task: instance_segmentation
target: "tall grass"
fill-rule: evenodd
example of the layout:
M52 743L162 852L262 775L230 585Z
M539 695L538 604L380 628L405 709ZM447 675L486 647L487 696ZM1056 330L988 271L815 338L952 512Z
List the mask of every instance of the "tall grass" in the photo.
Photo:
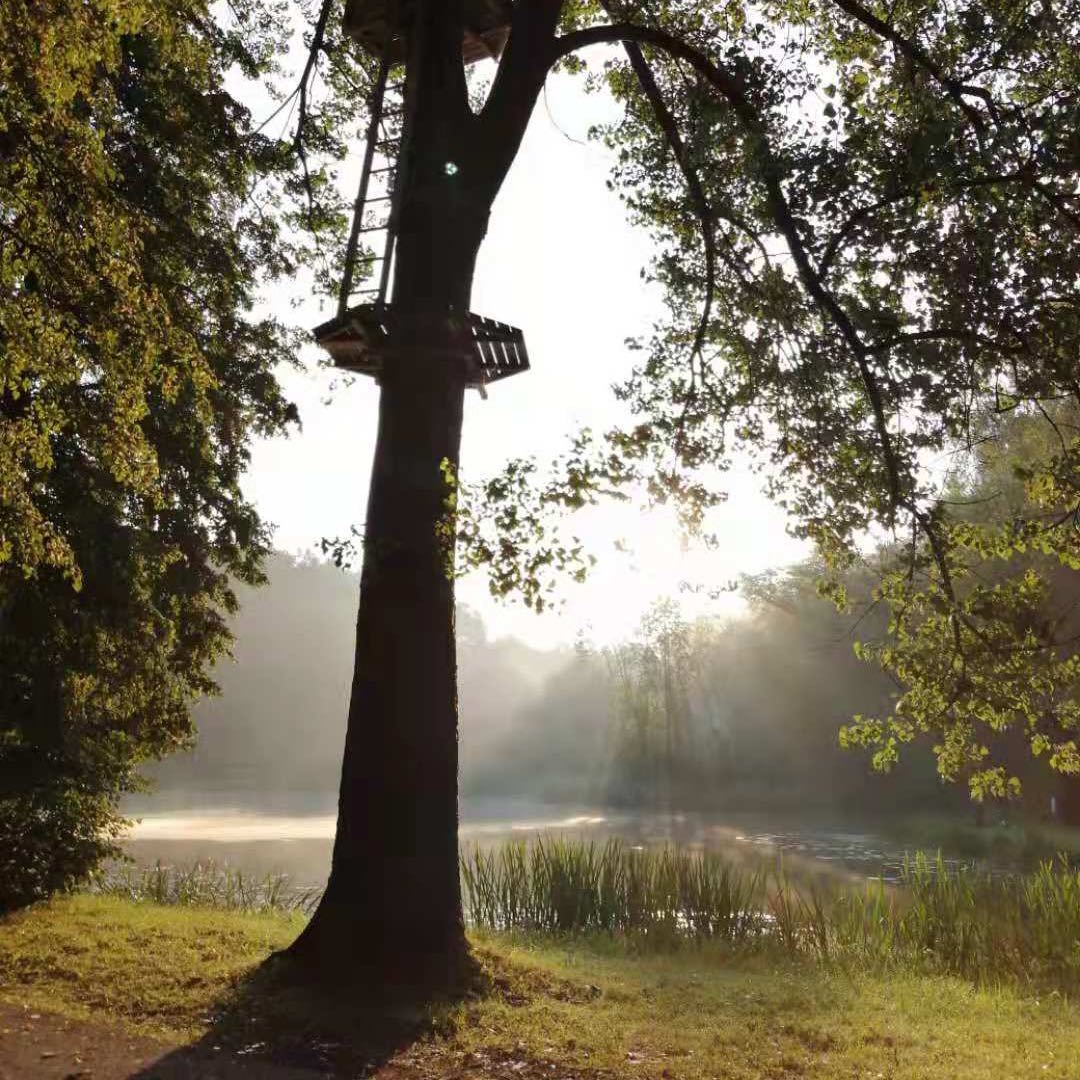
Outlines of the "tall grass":
M716 854L691 852L670 847L640 852L614 839L603 845L542 837L531 844L520 842L486 850L477 846L466 850L462 858L462 875L467 909L473 924L492 929L566 933L595 931L664 937L685 936L718 938L741 943L762 931L763 918L753 903L762 886L761 875L742 872Z
M154 867L137 867L123 863L107 866L92 877L89 883L90 891L135 901L249 912L265 911L310 914L321 895L321 890L295 887L285 874L250 875L234 868L211 861L195 863L185 867L167 866L158 861Z
M781 867L770 871L742 869L714 853L665 848L638 851L614 840L602 845L558 839L466 850L462 859L462 877L469 921L481 928L571 934L597 932L668 944L684 940L717 940L742 948L774 948L828 962L894 965L957 974L984 981L1006 978L1080 985L1080 872L1063 860L1046 862L1032 875L996 878L969 868L949 869L941 859L918 854L906 863L899 886L889 888L879 880L844 890L796 884Z

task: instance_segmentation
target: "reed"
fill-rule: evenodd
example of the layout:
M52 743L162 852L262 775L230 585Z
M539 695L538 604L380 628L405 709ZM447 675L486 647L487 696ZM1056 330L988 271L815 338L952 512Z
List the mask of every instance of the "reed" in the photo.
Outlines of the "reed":
M462 857L462 877L467 910L472 924L493 930L522 930L555 933L603 932L658 937L695 937L744 942L762 933L765 921L756 901L764 883L761 873L742 871L717 854L669 848L637 851L614 839L602 845L567 840L541 838L530 844L521 842L490 849L468 847Z
M310 914L319 898L321 890L298 887L284 874L270 874L255 876L213 861L197 862L186 867L166 865L159 861L153 867L137 867L127 863L117 863L106 866L90 879L90 892L136 901L145 901L159 904L214 908L233 911L255 912L259 911Z
M541 839L488 849L468 848L462 856L462 877L468 917L473 926L491 930L565 934L600 933L656 942L719 941L742 948L773 948L826 963L890 966L960 975L978 981L1021 980L1080 986L1080 872L1063 858L1045 862L1032 874L998 877L969 868L950 869L943 860L920 853L906 861L900 882L895 888L873 879L860 888L830 889L793 881L782 864L770 870L746 870L713 853L668 847L638 851L614 839L602 845L562 839Z
M719 854L670 846L644 850L613 840L601 845L562 838L542 838L490 848L466 847L460 863L468 922L479 929L561 935L602 934L664 949L706 940L739 949L771 949L821 963L948 973L981 982L1018 981L1080 988L1080 871L1063 857L1047 861L1030 874L996 877L970 867L952 868L938 857L918 853L905 863L899 884L890 887L874 879L857 888L830 889L793 879L783 865L755 869L736 865ZM93 877L90 890L130 900L248 912L312 912L321 891L296 886L284 875L252 876L210 861L179 868L160 863L148 868L116 863Z

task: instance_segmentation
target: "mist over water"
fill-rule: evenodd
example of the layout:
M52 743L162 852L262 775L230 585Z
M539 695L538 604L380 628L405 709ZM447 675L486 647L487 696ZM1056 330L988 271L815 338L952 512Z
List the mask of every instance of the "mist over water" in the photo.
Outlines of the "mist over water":
M847 881L867 877L897 880L912 844L895 835L887 837L871 829L858 830L840 822L801 818L776 812L717 815L697 813L675 815L607 808L572 808L507 800L464 800L459 835L463 844L485 845L547 837L570 837L601 842L614 838L641 848L667 843L718 851L740 863L783 863L790 872ZM336 819L333 813L288 814L237 808L205 808L146 813L131 831L124 847L141 864L163 863L180 866L203 860L233 866L254 874L285 873L301 886L321 886L328 873Z
M896 876L907 850L925 841L904 825L908 818L932 816L970 825L974 816L963 791L941 786L926 748L909 749L903 768L891 776L872 776L863 757L838 749L837 728L856 711L873 716L891 708L893 686L853 656L849 628L833 610L797 581L767 595L747 616L729 624L685 624L673 603L662 604L621 648L540 650L513 639L490 640L479 617L465 608L458 615L463 842L484 844L543 835L566 835L645 846L670 842L722 851L739 860L776 860L838 877ZM195 749L166 760L150 772L156 790L131 798L124 810L137 821L124 844L137 862L181 865L211 859L256 874L284 871L300 884L320 885L328 875L351 669L358 581L329 565L277 555L270 560L268 587L241 591L241 609L234 620L235 656L215 673L223 693L195 710L200 733Z

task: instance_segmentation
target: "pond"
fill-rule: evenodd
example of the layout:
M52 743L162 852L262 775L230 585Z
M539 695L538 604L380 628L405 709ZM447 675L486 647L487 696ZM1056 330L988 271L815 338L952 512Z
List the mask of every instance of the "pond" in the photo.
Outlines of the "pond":
M905 855L919 844L865 825L770 814L669 814L598 807L562 806L511 800L465 800L462 805L460 837L463 844L487 844L546 836L569 836L603 842L612 837L642 847L670 842L720 852L740 863L781 862L789 872L847 881L878 877L891 881L899 878ZM219 793L181 796L163 793L126 807L129 814L138 819L125 842L126 851L140 864L188 865L209 859L252 874L285 873L298 885L320 887L328 874L335 823L334 796L295 795L278 797L268 804L256 805L248 798Z

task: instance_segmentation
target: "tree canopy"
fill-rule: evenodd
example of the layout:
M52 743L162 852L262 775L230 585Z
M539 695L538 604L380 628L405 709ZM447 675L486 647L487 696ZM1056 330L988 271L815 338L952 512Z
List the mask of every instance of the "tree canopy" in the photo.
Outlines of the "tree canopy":
M1022 730L1034 752L1062 772L1077 773L1076 662L1069 644L1044 633L1045 575L1023 558L1035 547L1070 571L1076 568L1077 443L1058 425L1050 450L1025 464L1027 497L1011 521L978 522L951 512L945 479L957 457L971 453L991 416L1016 410L1039 417L1059 401L1077 398L1078 301L1080 8L1073 0L868 4L855 0L768 3L592 0L515 4L511 43L475 128L487 130L550 68L563 68L625 105L622 118L598 133L617 156L612 184L658 244L652 275L666 291L668 316L652 338L634 343L640 361L618 391L636 419L618 431L579 434L551 468L522 459L454 494L461 569L485 568L493 591L543 607L557 577L586 575L593 559L579 539L558 526L560 515L640 486L656 501L675 501L689 527L700 530L723 493L723 472L735 454L749 453L764 467L767 487L826 560L825 590L844 606L843 572L871 551L886 549L877 596L893 613L888 641L864 651L899 679L904 689L891 716L856 720L846 737L871 749L878 767L890 768L904 742L933 735L943 776L968 781L976 798L1014 794L1018 782L993 756L999 735ZM989 558L1012 565L985 587L977 567ZM349 47L322 45L332 71Z
M767 486L828 561L825 587L843 605L842 571L884 541L890 553L877 593L893 613L889 638L872 654L904 687L892 715L859 719L847 731L887 769L906 741L932 735L943 776L968 780L974 797L1015 793L1018 782L993 755L1002 733L1019 730L1056 770L1079 771L1076 654L1039 615L1049 579L1023 556L1034 549L1076 571L1080 449L1074 431L1058 426L1044 454L1024 464L1027 498L1008 521L978 523L952 513L944 479L949 464L976 447L988 416L1018 410L1039 420L1059 401L1080 399L1080 194L1080 8L1070 1L864 4L854 0L764 3L567 4L556 54L578 71L584 46L622 42L585 76L625 105L624 117L599 134L618 156L613 184L659 245L653 274L666 290L669 316L651 340L637 343L642 358L620 391L637 418L628 429L579 438L548 474L534 461L518 461L470 493L475 509L462 517L467 564L491 567L493 589L541 599L551 567L587 571L587 555L572 541L550 539L550 512L584 505L636 481L658 499L676 499L693 526L722 494L724 468L735 453L749 451L767 470ZM988 559L1011 565L985 585L979 569Z
M235 604L230 580L257 582L269 534L239 487L253 434L280 432L296 416L275 379L274 365L294 360L295 339L280 322L252 312L259 282L290 271L296 258L282 231L292 177L293 156L255 130L249 113L224 86L230 69L257 78L268 71L281 44L270 5L240 0L231 30L202 1L98 0L79 5L12 1L0 15L0 606L0 905L22 902L79 877L102 853L118 827L117 798L137 783L137 764L186 744L192 736L188 708L193 699L214 691L208 668L229 646L225 616Z

